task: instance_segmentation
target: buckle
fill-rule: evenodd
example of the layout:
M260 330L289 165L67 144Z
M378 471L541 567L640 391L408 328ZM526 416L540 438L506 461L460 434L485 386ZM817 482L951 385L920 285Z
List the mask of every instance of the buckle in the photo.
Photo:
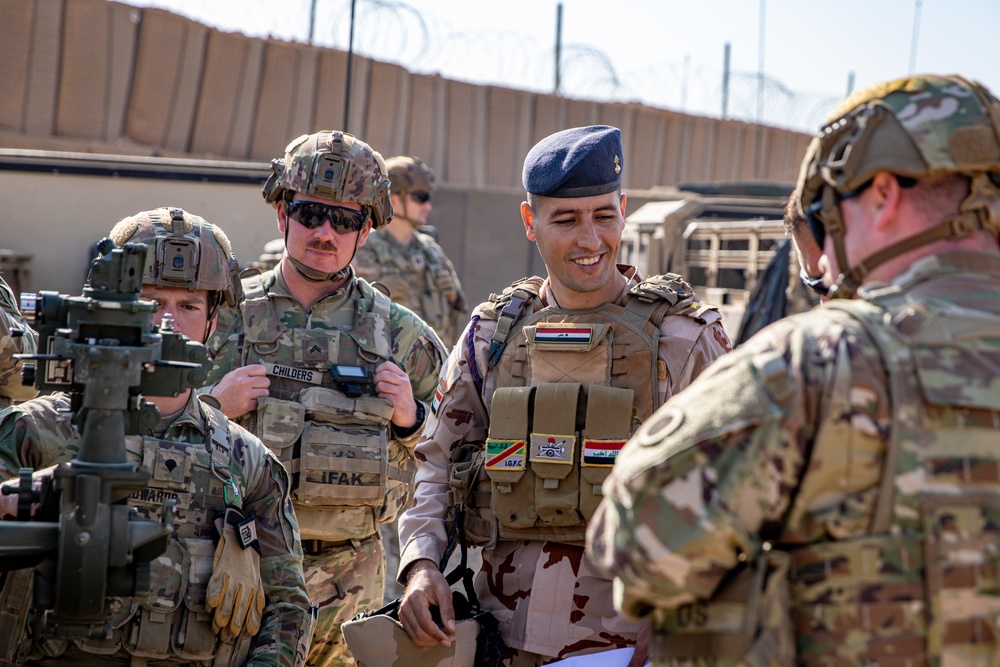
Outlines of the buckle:
M960 238L975 232L984 227L980 223L978 215L974 212L969 211L959 214L948 219L947 221L951 238Z

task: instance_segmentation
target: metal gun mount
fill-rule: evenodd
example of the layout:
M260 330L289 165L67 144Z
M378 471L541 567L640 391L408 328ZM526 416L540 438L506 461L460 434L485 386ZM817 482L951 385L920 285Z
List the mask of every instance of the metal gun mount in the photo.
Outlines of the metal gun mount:
M165 504L162 523L142 518L128 504L128 497L148 484L149 473L127 461L125 436L148 432L159 422L159 411L144 396L175 396L187 389L205 383L207 356L204 346L174 332L167 317L158 329L153 325L156 303L139 299L147 250L144 244L127 244L120 249L108 238L99 244L100 255L93 261L88 284L78 298L45 291L22 300L22 310L39 332L39 354L21 356L36 363L24 364L23 380L41 389L67 392L70 399L73 424L81 435L77 456L43 480L40 493L31 489L30 471L21 471L18 521L0 523L0 571L35 566L32 608L45 611L45 631L55 637L105 637L111 613L122 605L121 597L136 595L138 581L148 581L147 563L164 551L172 531L175 506ZM35 519L30 518L31 504L41 503Z

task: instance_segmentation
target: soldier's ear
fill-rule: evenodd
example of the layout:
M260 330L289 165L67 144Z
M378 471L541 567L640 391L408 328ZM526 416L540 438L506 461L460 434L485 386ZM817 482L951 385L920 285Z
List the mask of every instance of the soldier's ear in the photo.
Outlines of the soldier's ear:
M287 223L287 211L286 207L287 205L285 201L279 201L276 206L277 220L278 231L284 236L285 234Z
M535 219L535 213L527 201L521 202L521 215L527 238L532 242L536 242L536 237L534 227Z

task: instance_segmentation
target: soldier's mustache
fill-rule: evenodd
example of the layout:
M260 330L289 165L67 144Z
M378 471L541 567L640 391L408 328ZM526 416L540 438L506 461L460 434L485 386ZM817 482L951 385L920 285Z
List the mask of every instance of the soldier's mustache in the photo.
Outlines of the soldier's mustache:
M327 252L336 252L336 247L332 243L325 241L312 241L312 242L307 243L306 249L312 249Z

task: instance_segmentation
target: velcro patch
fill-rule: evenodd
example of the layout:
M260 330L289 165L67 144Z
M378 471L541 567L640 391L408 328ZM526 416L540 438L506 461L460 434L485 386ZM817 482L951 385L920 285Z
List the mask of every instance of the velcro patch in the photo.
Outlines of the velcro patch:
M297 368L275 364L267 364L267 374L275 376L318 385L322 384L322 378L323 372L316 370Z
M588 325L580 326L550 326L539 325L534 332L534 341L537 343L556 343L572 345L590 345L593 338L593 327Z
M441 402L443 399L443 394L440 385L436 388L433 400L431 404L431 410L434 415L436 415Z
M583 447L583 455L582 466L592 466L609 467L613 466L617 456L625 444L627 440L599 440L585 439Z
M575 436L571 435L545 434L531 433L531 450L530 459L534 461L565 464L569 465L573 463L574 456Z
M494 470L525 470L526 442L522 440L500 440L488 439L486 445L486 468Z

